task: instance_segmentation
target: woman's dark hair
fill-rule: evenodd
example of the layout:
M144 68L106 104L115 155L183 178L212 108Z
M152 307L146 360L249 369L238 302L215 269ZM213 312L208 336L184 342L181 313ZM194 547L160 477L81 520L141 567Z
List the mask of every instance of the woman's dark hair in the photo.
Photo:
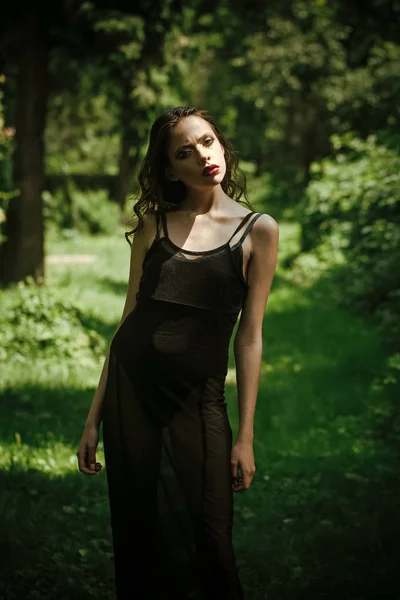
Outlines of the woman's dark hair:
M135 197L133 208L137 221L133 229L125 233L125 237L130 245L129 236L141 230L143 226L143 214L159 211L173 211L178 209L186 194L186 187L182 181L172 182L167 178L165 171L169 163L167 149L171 132L181 119L190 116L198 116L210 123L224 151L226 166L226 172L221 185L223 191L233 199L246 205L253 210L247 198L246 181L245 176L238 165L238 157L231 144L223 135L208 112L194 107L184 107L180 106L166 111L157 118L151 127L149 145L148 149L140 168L138 176L140 191ZM131 225L133 225L135 217L133 217ZM240 200L243 196L244 200Z

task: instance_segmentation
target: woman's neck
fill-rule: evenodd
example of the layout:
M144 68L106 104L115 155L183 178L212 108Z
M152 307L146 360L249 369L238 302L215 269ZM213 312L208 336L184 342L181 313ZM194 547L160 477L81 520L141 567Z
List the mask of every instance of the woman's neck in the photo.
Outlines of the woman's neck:
M181 202L180 209L186 212L196 214L205 214L211 211L218 211L225 202L227 197L220 184L210 190L202 190L189 188L186 195L185 199Z

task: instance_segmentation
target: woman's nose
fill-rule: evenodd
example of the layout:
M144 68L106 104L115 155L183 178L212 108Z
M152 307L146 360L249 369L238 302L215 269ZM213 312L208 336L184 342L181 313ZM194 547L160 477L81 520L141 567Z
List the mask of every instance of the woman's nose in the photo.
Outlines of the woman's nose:
M199 150L199 159L200 163L203 163L210 159L210 155L208 150Z

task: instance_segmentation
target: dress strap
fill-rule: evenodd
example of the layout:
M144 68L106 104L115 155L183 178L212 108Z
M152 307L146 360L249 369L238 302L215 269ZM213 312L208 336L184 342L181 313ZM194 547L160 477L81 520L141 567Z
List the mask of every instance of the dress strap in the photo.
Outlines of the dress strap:
M240 230L249 220L253 215L257 215L255 219L249 224L247 226L245 231L240 240L238 244L242 243L247 234L250 230L252 226L255 221L262 213L249 212L243 219L230 238L226 244L230 244L231 241Z
M241 244L245 238L252 228L255 222L262 214L262 213L249 212L243 219L229 239L227 243L229 245L231 241L235 236L242 228L247 222L247 226L240 239L235 246ZM168 239L168 232L166 220L165 213L164 211L157 211L156 214L157 229L156 236L158 239L160 236L160 221L162 226L163 235ZM255 214L255 218L248 223L248 222Z
M238 232L245 224L253 214L255 214L254 212L250 212L245 216L239 225L229 239L227 243L228 245L230 242Z
M168 238L168 233L166 220L165 211L163 210L161 211L160 212L161 221L162 225L162 229L164 237Z
M235 246L241 245L248 234L251 230L254 224L257 220L258 218L262 216L263 213L252 213L252 216L255 215L254 217L248 224L240 239Z
M160 212L158 211L155 212L156 226L156 234L155 238L158 239L160 238Z
M160 239L160 233L162 230L164 237L169 237L166 235L167 229L164 211L155 211L156 225L156 239Z

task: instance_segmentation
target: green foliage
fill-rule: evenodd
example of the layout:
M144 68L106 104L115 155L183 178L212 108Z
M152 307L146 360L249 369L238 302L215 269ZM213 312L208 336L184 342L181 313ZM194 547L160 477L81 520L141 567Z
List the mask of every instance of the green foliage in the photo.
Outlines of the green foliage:
M295 0L289 3L268 3L255 9L251 6L228 8L225 3L217 4L213 13L193 19L187 18L168 40L171 57L171 81L185 100L202 105L213 113L244 159L256 163L258 175L269 172L284 183L291 196L297 193L297 186L308 183L310 164L331 153L329 138L333 134L354 130L363 136L387 126L398 130L399 117L398 101L400 82L399 62L400 46L389 32L383 18L379 20L382 2L370 5L358 13L357 8L348 6L344 11L340 3L335 2ZM358 24L361 18L366 33L365 37ZM371 30L371 23L376 23L376 30Z
M110 201L106 190L91 190L81 191L73 184L71 180L66 180L64 188L60 188L53 194L47 191L43 193L44 205L44 211L46 222L49 223L59 229L67 229L71 228L83 233L99 234L103 233L107 234L111 234L115 232L118 226L120 215L119 207L114 203Z
M59 294L53 290L32 285L28 282L18 284L11 298L6 301L0 317L2 335L0 341L0 361L14 361L30 364L34 358L45 358L64 361L70 359L81 361L97 359L104 354L105 347L103 339L93 330L85 330L82 324L83 314L81 310L61 298Z
M327 142L330 129L329 112L326 103L326 89L346 68L346 54L344 46L347 31L336 21L334 9L326 3L297 1L285 7L273 4L266 7L255 16L240 13L240 9L231 10L227 16L221 9L210 15L209 24L189 39L196 66L188 76L188 88L212 111L245 159L257 162L258 174L267 171L279 174L287 182L299 183L307 179L309 163L317 156L323 156L328 148ZM197 57L193 51L193 47L198 44Z
M370 134L388 126L399 134L399 106L398 99L400 91L400 72L399 68L400 54L400 45L377 38L371 47L366 59L359 65L347 65L339 75L332 80L327 88L325 97L327 105L333 116L332 123L334 131L342 133L351 130L357 131L363 138Z
M301 195L300 188L308 183L311 163L331 153L330 136L351 129L365 136L383 127L399 128L398 98L400 88L399 65L400 47L393 34L376 15L382 8L382 1L372 3L359 15L356 6L343 10L339 2L295 0L289 3L268 3L256 11L251 7L231 6L225 2L217 2L212 13L202 13L198 5L190 3L175 14L169 2L155 3L150 18L145 18L139 6L127 14L118 10L99 10L96 3L84 3L80 9L95 41L94 55L90 53L84 68L61 50L52 50L51 72L57 80L67 72L68 82L59 81L59 88L51 94L49 117L46 135L48 168L53 172L117 173L119 167L120 137L124 140L125 162L132 173L145 152L150 124L161 111L173 105L190 103L210 110L240 153L240 158L256 163L258 175L272 173L281 203L289 204ZM361 18L366 32L364 40L357 25ZM369 29L376 21L377 31Z
M309 251L334 238L336 248L341 248L347 264L339 270L337 278L343 301L363 311L375 314L393 339L400 340L400 272L398 266L400 262L400 156L393 150L377 142L376 136L370 136L366 141L349 134L331 138L336 155L312 166L313 178L308 188L302 216L302 250Z
M51 94L49 100L46 130L46 173L65 174L66 178L69 173L96 174L106 174L115 175L118 171L117 164L120 145L118 127L118 108L113 97L112 89L105 91L101 80L107 76L103 69L88 68L78 70L74 77L73 84ZM52 66L53 70L62 68L62 59L55 55Z

